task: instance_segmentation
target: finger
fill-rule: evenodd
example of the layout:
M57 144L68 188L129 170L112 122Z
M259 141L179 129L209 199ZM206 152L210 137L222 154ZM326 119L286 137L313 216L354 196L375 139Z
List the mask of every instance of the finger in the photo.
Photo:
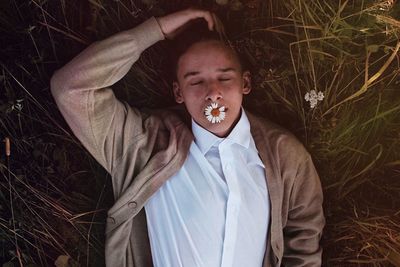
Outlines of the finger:
M211 12L202 10L198 10L197 18L202 18L206 20L208 27L208 28L210 31L214 30L215 26L215 22L213 16Z
M206 12L206 14L204 18L205 18L208 24L208 27L210 31L214 30L215 26L215 21L214 21L212 13L208 12Z
M213 14L214 19L215 23L215 28L218 33L219 33L222 38L222 39L226 39L227 38L225 32L224 26L222 22L218 17L216 14Z
M213 19L214 25L214 30L218 32L219 32L219 27L216 15L213 13L211 13Z

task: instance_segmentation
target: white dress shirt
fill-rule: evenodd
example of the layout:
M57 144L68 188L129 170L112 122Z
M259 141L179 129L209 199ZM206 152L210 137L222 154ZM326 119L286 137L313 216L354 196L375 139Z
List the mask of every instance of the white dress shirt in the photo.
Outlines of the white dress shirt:
M260 159L250 132L250 124L243 108L240 119L227 138L219 138L192 121L192 130L195 138L191 145L188 156L182 168L161 187L149 200L145 205L150 242L154 266L159 267L194 267L198 266L211 267L229 267L234 266L261 267L265 253L270 213L270 207L268 192L266 185L264 165Z

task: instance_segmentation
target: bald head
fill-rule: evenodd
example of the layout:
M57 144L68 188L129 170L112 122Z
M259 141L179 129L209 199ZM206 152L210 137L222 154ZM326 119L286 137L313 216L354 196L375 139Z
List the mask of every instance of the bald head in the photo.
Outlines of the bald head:
M186 54L190 50L196 46L196 44L212 42L221 48L220 51L228 54L234 61L238 63L242 72L243 66L241 58L235 50L231 47L226 39L221 38L221 35L217 32L213 31L209 31L208 27L204 20L200 19L192 22L187 29L175 38L170 44L169 48L170 66L169 71L171 78L172 76L173 81L177 81L177 76L178 64L182 56Z
M229 58L231 62L230 68L240 73L244 72L238 55L236 51L227 45L223 42L219 40L205 40L194 43L188 47L186 51L178 57L175 69L175 76L177 81L178 75L176 74L181 73L182 66L186 68L187 64L198 66L201 64L207 67L208 64L211 63L211 60L207 58L208 54L204 54L204 50L208 51L213 50L213 52L220 55L224 58ZM188 75L187 73L183 75ZM185 78L184 76L180 78Z

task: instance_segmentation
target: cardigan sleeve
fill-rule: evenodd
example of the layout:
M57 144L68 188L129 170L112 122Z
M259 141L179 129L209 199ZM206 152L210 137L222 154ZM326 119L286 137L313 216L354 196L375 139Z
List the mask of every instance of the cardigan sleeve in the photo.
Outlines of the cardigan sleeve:
M124 152L124 148L135 139L140 137L145 128L141 112L118 100L110 87L125 75L144 50L160 40L165 38L155 18L151 18L135 28L118 33L106 39L93 43L67 64L53 74L50 83L51 92L59 109L73 132L83 145L106 170L111 173L117 161Z
M282 263L283 266L321 266L321 261L322 249L320 245L320 240L322 235L322 231L325 224L325 220L322 207L323 197L320 180L309 153L304 150L302 158L299 162L293 186L290 195L287 223L283 230L285 247Z

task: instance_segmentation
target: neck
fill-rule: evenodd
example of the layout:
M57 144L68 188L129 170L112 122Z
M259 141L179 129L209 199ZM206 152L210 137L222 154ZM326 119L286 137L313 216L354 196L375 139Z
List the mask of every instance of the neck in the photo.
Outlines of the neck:
M212 133L217 136L221 138L224 138L228 136L237 124L241 117L242 113L242 109L240 109L240 111L237 117L230 127L227 129L223 131L217 132L209 131Z

